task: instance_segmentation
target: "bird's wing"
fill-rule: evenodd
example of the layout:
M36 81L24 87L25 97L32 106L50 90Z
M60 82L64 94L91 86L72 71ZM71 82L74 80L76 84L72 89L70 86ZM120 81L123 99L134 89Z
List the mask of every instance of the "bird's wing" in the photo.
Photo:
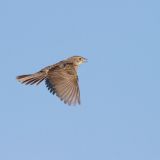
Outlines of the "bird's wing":
M49 70L48 75L46 81L46 85L47 87L52 93L57 95L61 100L70 105L76 105L77 103L80 104L80 92L78 82L78 78L77 73L73 65L74 64L64 64L62 63L57 66Z

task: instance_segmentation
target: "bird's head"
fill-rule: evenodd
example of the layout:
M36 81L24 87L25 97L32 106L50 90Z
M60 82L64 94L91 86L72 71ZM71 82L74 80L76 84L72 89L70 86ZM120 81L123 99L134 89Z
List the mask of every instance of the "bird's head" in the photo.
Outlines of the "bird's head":
M81 56L74 56L67 59L67 60L71 61L74 65L78 66L83 63L87 62L87 59Z

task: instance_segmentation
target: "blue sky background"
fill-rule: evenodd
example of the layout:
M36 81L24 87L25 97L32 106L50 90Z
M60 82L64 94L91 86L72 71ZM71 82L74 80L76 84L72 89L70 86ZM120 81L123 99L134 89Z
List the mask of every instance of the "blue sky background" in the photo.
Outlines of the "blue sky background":
M25 1L19 0L8 0L4 1L0 1L0 70L1 74L0 93L0 160L7 160L99 160L160 160L160 8L160 1L156 0L148 1L150 0L107 0L103 1L83 0L79 1L67 0L68 1L61 0L57 1L51 0L29 0ZM89 62L81 66L79 70L79 75L82 106L70 107L62 103L57 97L50 94L44 85L44 83L37 87L20 85L15 79L16 75L32 73L46 66L73 55L81 55L87 58Z

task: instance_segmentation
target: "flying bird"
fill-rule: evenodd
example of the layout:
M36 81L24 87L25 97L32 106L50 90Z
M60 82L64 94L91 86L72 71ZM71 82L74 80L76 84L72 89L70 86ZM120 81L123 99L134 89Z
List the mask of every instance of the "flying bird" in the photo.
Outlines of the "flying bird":
M33 74L23 75L17 76L16 79L23 84L30 85L36 84L36 85L40 84L44 79L45 81L46 86L48 89L53 95L56 94L65 104L72 105L80 104L80 91L78 81L78 77L77 72L79 65L87 61L87 59L81 56L73 56L69 58L52 65L48 66Z

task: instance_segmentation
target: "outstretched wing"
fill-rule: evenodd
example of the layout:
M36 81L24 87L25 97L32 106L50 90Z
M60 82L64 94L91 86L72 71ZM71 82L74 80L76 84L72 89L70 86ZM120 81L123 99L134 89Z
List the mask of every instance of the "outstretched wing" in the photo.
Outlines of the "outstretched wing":
M80 104L80 92L78 82L78 78L77 73L73 65L74 64L61 64L49 70L48 75L46 81L46 85L50 92L57 95L61 100L70 105L76 105L77 103Z

